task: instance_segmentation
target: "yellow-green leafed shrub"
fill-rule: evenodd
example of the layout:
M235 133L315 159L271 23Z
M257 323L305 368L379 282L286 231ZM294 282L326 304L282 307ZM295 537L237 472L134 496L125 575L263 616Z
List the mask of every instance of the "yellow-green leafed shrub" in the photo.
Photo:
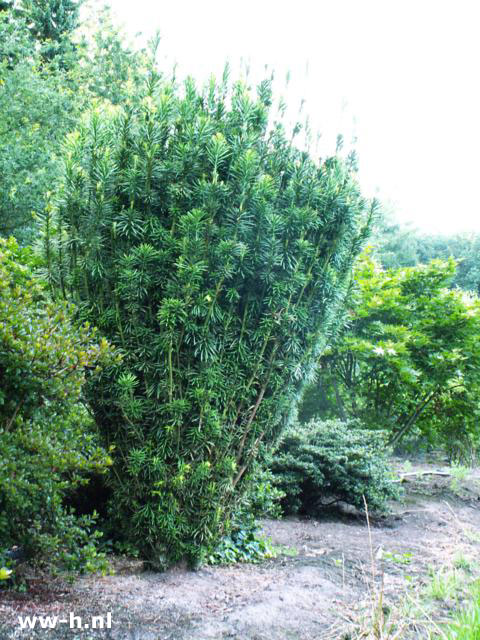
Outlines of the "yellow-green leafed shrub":
M64 507L65 497L84 483L87 473L104 471L109 466L109 458L98 442L91 419L80 397L87 373L93 374L98 365L111 361L112 355L108 342L97 340L94 330L86 326L78 328L72 323L70 306L50 300L45 287L34 279L31 267L32 257L28 250L19 248L15 241L0 239L0 567L8 568L9 550L16 545L22 550L22 557L35 561L48 560L49 566L68 569L95 568L98 558L94 543L95 535L88 532L93 522L91 517L78 518Z

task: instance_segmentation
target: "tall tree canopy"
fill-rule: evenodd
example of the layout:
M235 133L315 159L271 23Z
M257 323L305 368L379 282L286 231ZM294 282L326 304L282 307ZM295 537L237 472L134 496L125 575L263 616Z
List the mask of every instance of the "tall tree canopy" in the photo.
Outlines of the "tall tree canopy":
M83 111L97 99L115 103L126 99L126 86L135 85L139 72L148 65L147 57L143 51L133 51L125 44L120 32L113 27L108 12L104 11L94 25L89 39L75 32L78 44L73 43L77 4L53 2L25 2L16 9L0 11L0 173L2 177L2 186L0 190L0 235L7 236L13 234L24 244L34 238L33 214L42 214L48 200L48 193L53 187L61 171L61 147L67 132L75 127ZM49 35L46 25L43 32L41 26L45 21L58 31Z
M41 70L41 54L29 34L27 23L22 18L10 19L7 12L0 14L0 172L2 176L2 187L0 191L0 233L5 236L14 233L22 240L32 237L33 211L42 211L45 201L45 196L59 170L58 153L61 140L75 120L75 103L64 84L63 73L55 73L46 67Z
M431 234L421 233L407 225L403 226L395 222L388 216L382 216L378 221L372 240L376 256L385 268L411 267L420 264L426 264L435 259L447 260L453 257L457 263L457 268L454 276L450 282L450 286L473 292L480 296L480 235L474 232L449 235Z
M59 42L64 39L66 35L73 33L79 25L79 14L81 5L84 0L22 0L19 6L19 14L26 18L30 32L34 38L42 42L48 41Z

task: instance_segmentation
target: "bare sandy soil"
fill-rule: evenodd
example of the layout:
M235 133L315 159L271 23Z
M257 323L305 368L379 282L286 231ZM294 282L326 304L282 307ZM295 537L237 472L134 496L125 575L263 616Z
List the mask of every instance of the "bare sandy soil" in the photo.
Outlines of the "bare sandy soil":
M204 568L196 572L178 569L161 574L142 571L137 563L118 559L116 575L106 577L92 576L82 579L72 586L61 584L34 587L29 594L0 593L0 639L47 639L176 640L323 640L360 637L359 630L370 609L369 593L372 587L372 555L376 585L383 581L384 609L399 607L405 592L419 589L429 581L429 567L448 567L461 556L480 562L480 475L476 473L452 488L452 478L440 476L411 476L406 484L405 500L393 505L393 515L371 522L370 534L364 517L350 513L330 513L320 520L289 519L263 522L265 532L280 549L278 557L262 564ZM105 615L112 612L112 629L72 631L67 624L58 624L56 629L19 630L18 615L56 615L67 620L70 612L82 617L82 623L88 623L92 615ZM422 638L421 628L409 627L400 638ZM424 465L414 469L431 471L439 467Z

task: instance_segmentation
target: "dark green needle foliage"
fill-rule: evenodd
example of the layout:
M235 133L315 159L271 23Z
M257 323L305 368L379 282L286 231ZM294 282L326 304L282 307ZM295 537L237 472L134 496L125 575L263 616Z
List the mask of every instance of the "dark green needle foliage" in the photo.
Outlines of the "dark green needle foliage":
M299 393L335 325L354 261L367 234L374 205L361 197L352 169L336 156L315 163L306 152L296 149L281 123L273 120L271 82L261 82L255 96L241 81L230 88L227 75L199 91L190 78L182 87L150 76L144 97L133 97L127 107L94 112L84 126L67 140L64 181L51 214L44 219L44 245L53 285L78 304L103 333L125 352L122 367L91 390L91 402L107 443L115 445L113 516L116 534L133 543L159 567L186 557L193 565L202 561L228 527L239 500L248 487L251 469L260 447L271 448L295 408Z
M42 56L45 61L50 61L55 57L66 58L73 51L74 47L70 37L80 23L80 11L82 0L22 0L19 4L16 13L27 22L30 34L34 39L42 44Z
M362 427L358 420L345 421L314 419L305 424L293 424L284 434L273 456L271 466L277 486L284 494L282 505L287 513L299 513L317 515L327 507L342 501L364 510L364 498L372 511L388 511L388 501L401 496L390 469L386 433L378 431L374 432Z

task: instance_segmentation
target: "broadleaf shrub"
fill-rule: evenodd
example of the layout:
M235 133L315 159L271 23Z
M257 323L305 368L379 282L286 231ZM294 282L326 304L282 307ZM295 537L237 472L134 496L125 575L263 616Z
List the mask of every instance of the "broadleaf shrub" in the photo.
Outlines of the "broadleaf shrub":
M447 288L456 273L454 259L443 262L436 259L427 265L384 270L372 259L370 250L357 261L354 274L355 286L348 304L349 320L342 332L338 333L320 359L318 381L306 392L300 416L303 420L313 416L358 419L366 426L388 430L390 444L405 450L412 448L444 448L452 460L473 461L479 443L480 343L480 300L473 294Z
M276 551L274 546L268 538L262 533L261 528L254 518L252 517L239 523L235 521L229 533L221 539L214 551L208 556L207 561L210 564L233 564L238 562L249 563L257 563L267 559L276 557Z
M112 520L118 537L141 547L142 554L158 567L186 558L194 564L204 560L224 533L249 483L249 476L260 446L270 447L295 408L297 397L335 325L354 260L363 244L375 204L362 199L352 167L336 156L315 163L307 152L295 148L280 121L272 122L272 92L269 80L258 85L256 96L240 81L231 88L226 74L219 85L214 80L202 91L188 78L182 89L152 74L142 96L132 95L123 108L94 111L81 129L67 138L64 180L44 221L43 237L51 284L73 301L126 356L117 373L106 372L92 390L89 398L106 442L115 444Z
M45 562L52 568L69 570L95 569L105 562L96 551L96 535L92 530L94 514L79 518L65 506L67 497L84 483L89 473L104 473L111 462L107 453L100 445L93 421L82 401L82 390L87 372L93 373L99 364L109 364L114 356L105 339L100 340L89 326L77 327L72 323L70 305L51 301L44 286L34 279L31 268L32 256L28 250L19 248L15 241L0 239L0 558L7 559L10 548L19 547L27 560L39 563Z
M280 503L285 494L275 485L275 478L270 470L266 469L263 465L257 464L252 472L249 488L244 493L242 500L227 527L228 532L222 538L212 554L208 558L209 564L228 564L236 562L259 562L268 558L275 557L276 551L270 540L263 534L258 519L262 517L280 518L282 514Z
M399 491L391 473L385 436L381 432L360 428L358 421L320 420L314 419L304 424L297 423L287 430L273 456L271 467L278 486L285 494L283 505L286 513L298 513L317 514L327 505L340 501L364 509L363 497L372 511L386 511L389 499L399 498Z

